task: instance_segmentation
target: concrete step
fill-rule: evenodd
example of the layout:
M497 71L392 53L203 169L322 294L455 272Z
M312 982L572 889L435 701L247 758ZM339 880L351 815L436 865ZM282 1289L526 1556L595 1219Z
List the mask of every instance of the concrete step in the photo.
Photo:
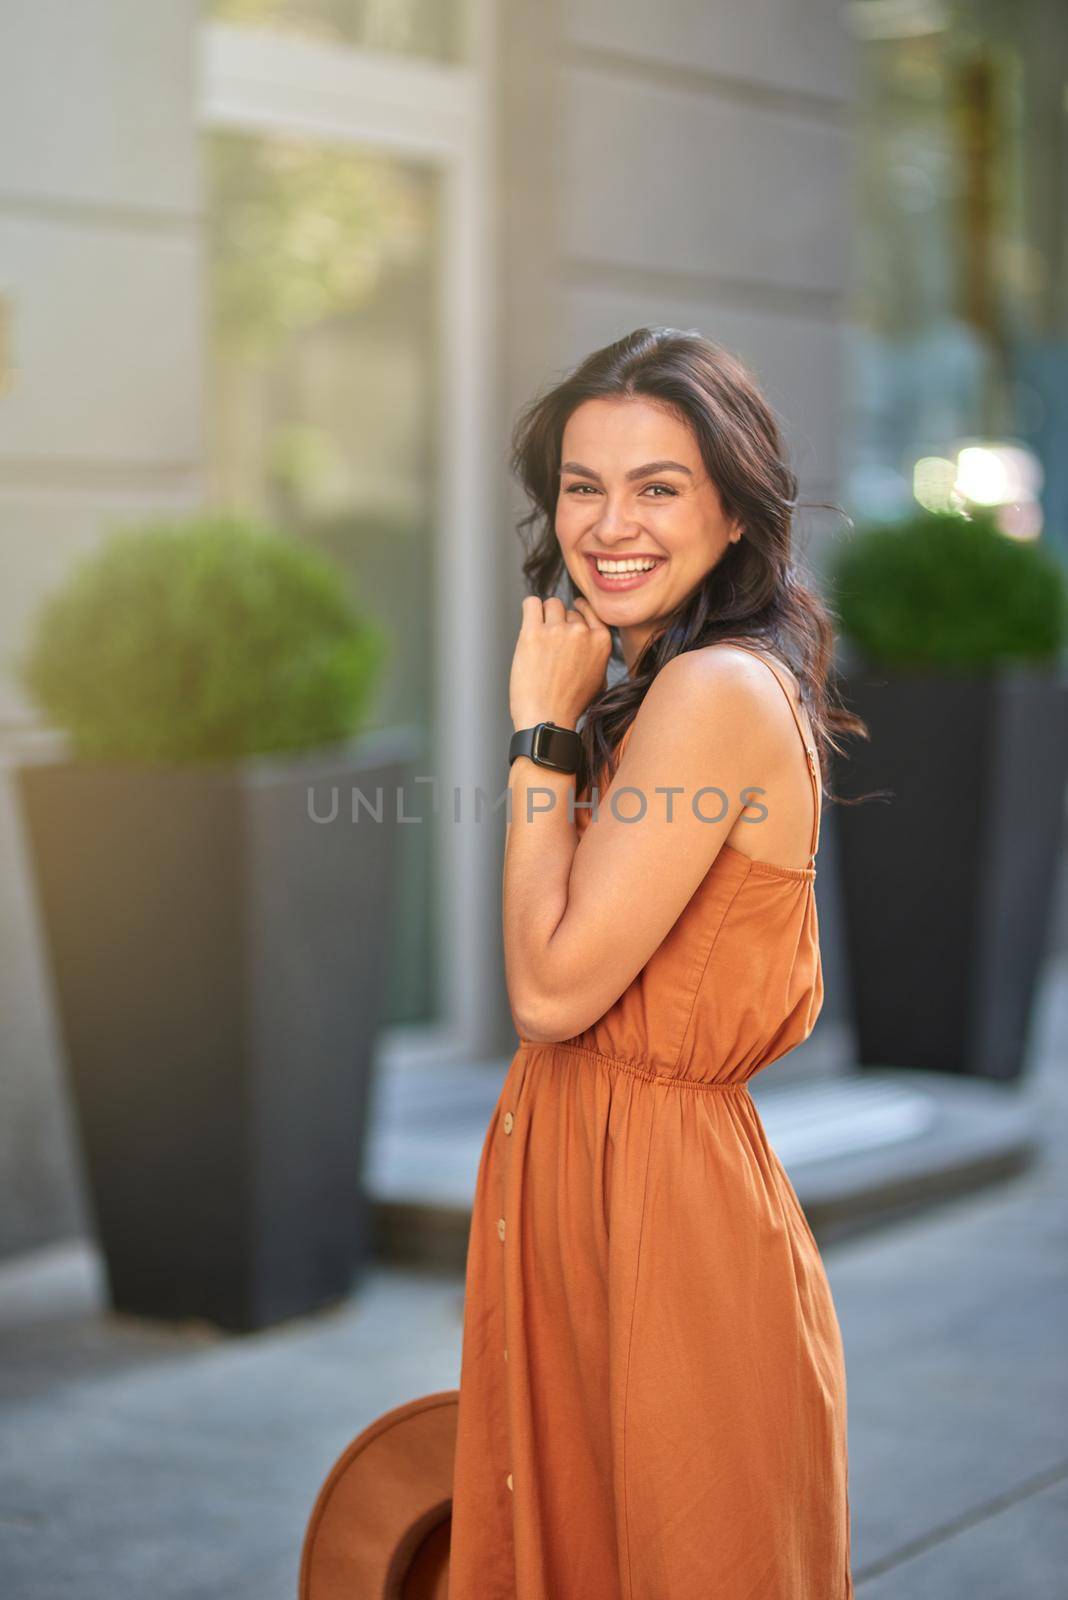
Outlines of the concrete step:
M871 1069L778 1080L774 1065L763 1083L759 1075L751 1089L771 1144L783 1163L818 1241L824 1246L1023 1171L1040 1147L1039 1117L1024 1084L1013 1085L907 1069ZM373 1201L377 1252L382 1259L460 1270L464 1268L475 1183L487 1127L509 1065L504 1062L393 1070L378 1085L370 1145L367 1184Z

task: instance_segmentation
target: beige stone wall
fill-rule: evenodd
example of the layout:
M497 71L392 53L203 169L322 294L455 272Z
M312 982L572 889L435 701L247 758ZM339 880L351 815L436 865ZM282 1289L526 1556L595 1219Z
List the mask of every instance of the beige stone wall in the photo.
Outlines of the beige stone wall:
M10 369L0 399L0 535L4 580L0 588L0 750L10 763L30 714L9 667L40 597L62 578L72 561L119 522L194 502L200 492L202 362L199 199L194 79L197 7L192 0L7 0L0 53L0 297ZM46 971L12 787L4 769L0 785L0 1252L58 1237L77 1229L83 1211Z
M752 365L783 424L804 500L835 499L839 491L839 435L845 314L851 48L836 0L750 0L712 5L703 0L518 0L504 8L500 89L502 245L502 432L527 396L592 350L647 322L696 328ZM522 593L515 541L502 602L501 673L507 673ZM837 520L811 511L799 526L799 546L817 571ZM824 956L832 980L826 1015L836 1014L838 956L832 903L825 914ZM507 538L517 501L507 484L502 493L502 537ZM833 817L827 816L824 837L827 882L833 878ZM511 1037L507 1013L501 1013L502 1049Z

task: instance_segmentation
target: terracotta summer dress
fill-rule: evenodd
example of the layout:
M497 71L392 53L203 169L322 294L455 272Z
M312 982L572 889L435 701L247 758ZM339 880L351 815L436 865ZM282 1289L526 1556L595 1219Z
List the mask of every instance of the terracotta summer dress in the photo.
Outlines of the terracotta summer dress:
M785 692L808 758L813 810L810 862L805 868L764 864L725 844L665 940L611 1009L595 1024L566 1042L543 1044L520 1038L481 1150L468 1250L448 1600L852 1600L844 1360L839 1325L816 1241L747 1088L751 1078L809 1036L822 1006L823 988L814 885L821 801L816 753L781 673L756 650Z

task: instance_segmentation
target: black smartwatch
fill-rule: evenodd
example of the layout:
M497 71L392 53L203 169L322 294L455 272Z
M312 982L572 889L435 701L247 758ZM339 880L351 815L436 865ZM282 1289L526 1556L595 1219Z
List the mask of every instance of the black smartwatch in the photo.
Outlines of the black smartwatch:
M536 763L556 771L575 774L579 770L581 750L581 738L575 730L561 727L551 722L542 722L532 727L516 731L512 736L509 747L509 768L519 756L527 756Z

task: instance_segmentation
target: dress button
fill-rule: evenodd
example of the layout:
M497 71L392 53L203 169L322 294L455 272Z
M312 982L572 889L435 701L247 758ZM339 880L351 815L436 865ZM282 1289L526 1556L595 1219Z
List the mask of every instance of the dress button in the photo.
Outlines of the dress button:
M509 1473L506 1480L507 1486L510 1491L512 1491L514 1487L513 1484L513 1478L511 1473Z
M503 1241L505 1237L505 1219L502 1217L498 1219L497 1228L499 1238Z
M512 1112L508 1110L505 1114L503 1121L504 1130L506 1134L510 1134L514 1124L514 1117Z

